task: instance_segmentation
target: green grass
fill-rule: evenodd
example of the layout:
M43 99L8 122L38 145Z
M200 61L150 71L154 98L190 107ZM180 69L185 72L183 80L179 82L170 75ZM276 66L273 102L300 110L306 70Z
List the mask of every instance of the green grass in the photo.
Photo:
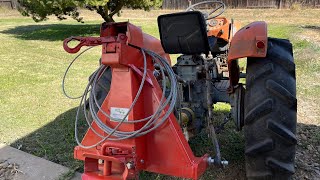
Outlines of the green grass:
M74 119L78 102L70 100L63 96L61 85L62 76L69 63L75 56L66 53L62 47L62 40L70 36L98 36L100 19L90 18L83 24L79 24L71 20L63 21L50 20L42 23L34 23L31 19L15 15L9 18L0 14L0 40L1 44L0 53L1 64L0 69L0 118L0 143L8 144L35 155L72 168L74 170L82 168L82 162L73 159L73 148L76 144L74 138ZM297 86L299 102L314 102L317 106L320 102L320 86L318 82L320 69L320 63L319 59L320 49L314 42L303 39L299 35L306 30L298 23L282 21L278 23L270 20L269 35L273 37L288 38L293 42L297 71ZM234 174L234 169L239 169L239 173L233 176L243 176L244 168L244 157L243 152L244 146L243 133L234 131L234 126L231 121L227 126L225 131L218 136L221 144L222 156L232 164L225 170L210 168L201 179L209 179L215 178L220 179ZM71 71L67 81L67 91L74 95L81 94L91 72L97 67L100 51L98 47L80 58ZM193 139L190 144L196 155L201 155L206 152L213 154L213 149L204 132ZM129 21L139 26L147 33L159 37L156 19L145 19L136 17ZM215 108L215 119L221 122L230 109L229 105L219 103ZM258 19L256 14L252 19L248 19L248 13L256 12L248 10L241 14L235 9L236 19L243 19L245 22ZM144 179L168 179L168 177L144 172L141 176ZM315 118L309 123L320 125L319 114L319 107L312 107ZM311 18L303 10L300 16ZM307 123L302 118L299 123ZM317 133L314 141L320 137ZM130 16L119 19L123 21ZM302 111L310 112L302 107ZM68 173L63 177L69 177ZM229 15L234 13L229 11Z

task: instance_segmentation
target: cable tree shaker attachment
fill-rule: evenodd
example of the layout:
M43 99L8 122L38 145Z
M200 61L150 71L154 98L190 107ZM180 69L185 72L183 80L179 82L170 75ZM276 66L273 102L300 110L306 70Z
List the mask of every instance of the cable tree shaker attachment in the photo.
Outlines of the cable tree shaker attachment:
M81 142L77 139L79 145L74 150L74 158L84 161L84 172L81 179L131 179L138 178L139 171L146 171L193 179L197 179L203 174L207 167L210 159L207 154L201 157L195 157L187 142L173 113L174 106L177 98L177 89L176 76L172 70L169 56L163 51L160 41L149 35L143 33L141 29L129 23L102 23L100 37L72 37L64 40L64 49L70 53L77 53L82 46L95 46L102 45L101 66L95 71L88 84L82 97L77 114L84 112L86 118L93 117L93 121L87 120L89 128ZM100 107L97 101L95 90L99 77L106 68L112 68L112 80L109 93ZM168 88L169 95L165 97L166 89L162 89L153 73L155 63L163 76L169 77L161 83ZM69 47L67 43L74 40L80 41L74 49ZM85 108L84 104L89 104L89 109ZM77 128L78 117L75 124ZM169 83L170 88L165 85Z

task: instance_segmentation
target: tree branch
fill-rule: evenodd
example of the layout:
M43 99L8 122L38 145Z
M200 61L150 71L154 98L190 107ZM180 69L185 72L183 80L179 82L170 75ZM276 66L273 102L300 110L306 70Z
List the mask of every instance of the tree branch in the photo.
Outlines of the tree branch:
M119 12L122 8L124 4L123 0L119 0L117 3L115 9L108 15L111 17Z

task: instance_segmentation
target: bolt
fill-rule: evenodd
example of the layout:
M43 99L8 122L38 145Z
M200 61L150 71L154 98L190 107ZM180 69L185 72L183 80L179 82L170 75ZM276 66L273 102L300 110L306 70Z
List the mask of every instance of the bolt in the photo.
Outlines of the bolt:
M210 157L207 159L209 165L216 165L215 162L214 158ZM229 162L228 164L228 161L224 160L222 161L221 161L220 165L224 166L222 167L228 166Z
M156 63L155 62L154 66L156 70L160 70L160 65Z
M161 73L160 75L160 71L159 73L156 69L154 72L153 70L153 74L156 78L159 77L160 77Z
M228 161L224 160L222 162L221 160L221 165L225 167L226 166L228 166Z
M143 164L144 164L144 160L142 159L139 161Z
M120 39L123 40L125 40L126 36L125 38L125 35L120 35Z
M208 158L208 163L209 165L213 165L215 161L213 161L215 160L211 157Z
M126 165L128 169L133 169L134 168L134 164L132 162L128 162Z

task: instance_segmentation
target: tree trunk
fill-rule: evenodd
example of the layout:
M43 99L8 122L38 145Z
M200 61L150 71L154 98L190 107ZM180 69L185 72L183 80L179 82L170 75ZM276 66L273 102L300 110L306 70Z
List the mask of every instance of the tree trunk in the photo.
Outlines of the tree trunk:
M103 18L105 22L115 22L113 18L114 15L118 13L122 9L123 5L123 1L120 1L120 3L119 1L113 11L110 12L109 9L108 4L104 5L106 6L99 6L97 9L97 13Z

